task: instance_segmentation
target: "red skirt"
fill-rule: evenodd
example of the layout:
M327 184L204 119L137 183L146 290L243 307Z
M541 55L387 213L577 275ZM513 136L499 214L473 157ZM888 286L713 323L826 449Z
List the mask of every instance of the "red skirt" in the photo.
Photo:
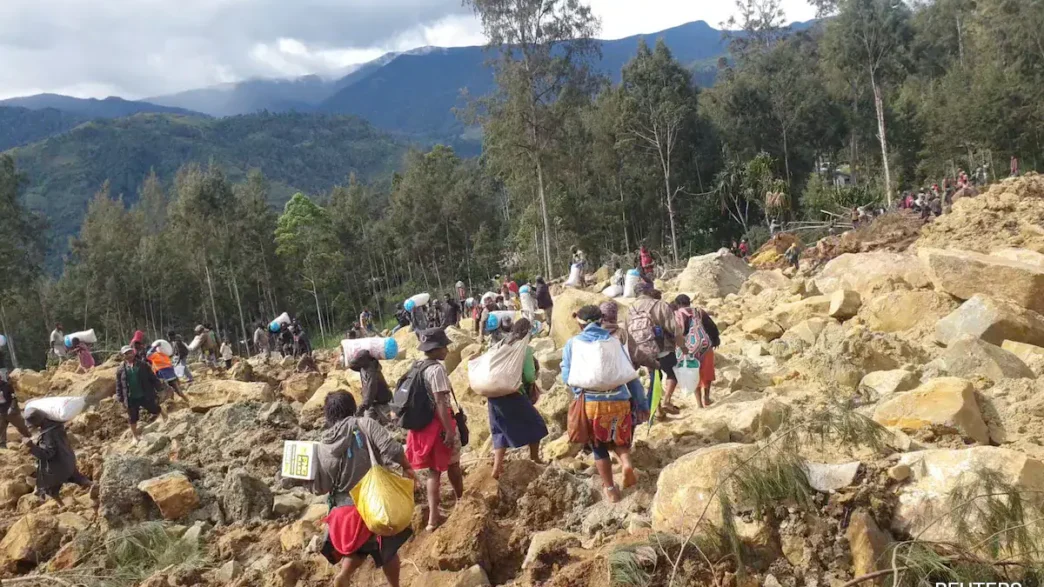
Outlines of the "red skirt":
M431 470L439 472L446 472L450 465L459 462L460 456L459 435L455 435L458 439L453 448L447 447L442 437L443 427L437 416L430 424L423 429L418 431L410 430L407 435L406 446L406 456L412 468L416 470ZM456 423L451 414L449 418L451 429L456 433Z
M715 373L714 352L713 348L708 350L700 359L700 367L699 371L700 387L706 387L715 381Z
M336 551L343 556L351 555L360 549L370 538L372 534L364 523L355 506L341 506L333 509L324 520L328 526L329 538Z

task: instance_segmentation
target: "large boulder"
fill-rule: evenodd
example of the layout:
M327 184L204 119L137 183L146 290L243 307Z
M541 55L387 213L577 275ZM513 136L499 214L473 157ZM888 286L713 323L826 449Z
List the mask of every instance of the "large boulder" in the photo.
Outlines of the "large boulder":
M941 357L929 364L929 367L937 366L939 372L954 376L971 378L986 377L996 382L1003 379L1034 378L1036 374L1014 354L997 346L980 339L967 338L953 342Z
M886 531L881 530L872 516L867 511L859 510L851 514L848 527L845 534L851 554L853 575L857 577L871 573L885 568L888 563L888 551L893 541Z
M690 258L685 269L677 279L677 289L682 292L693 295L702 299L723 298L730 294L738 294L740 289L754 270L748 264L725 249L713 253Z
M235 469L228 473L222 486L221 493L222 509L227 520L231 522L246 522L259 519L266 519L271 517L273 510L274 498L272 492L264 482L250 475L242 469Z
M765 317L756 317L744 321L740 326L741 330L746 333L756 336L766 341L770 341L775 340L783 336L784 330L779 324Z
M9 373L9 379L19 399L23 401L32 398L46 396L49 391L50 378L47 373L42 373L26 369L15 369Z
M60 391L63 395L80 396L86 397L88 404L96 404L106 398L114 396L116 388L116 379L117 367L104 368L99 366L86 374L80 374L73 372L60 371L54 374L50 383L51 390Z
M1021 452L997 447L983 446L956 450L927 450L902 454L899 463L909 467L912 476L899 490L898 503L893 513L892 527L900 533L928 541L961 544L967 542L967 536L958 534L950 516L946 515L947 501L953 490L964 484L973 483L986 471L993 473L1001 484L1014 486L1024 500L1039 507L1044 491L1044 463ZM974 526L980 521L972 514L966 521Z
M936 339L947 346L959 339L969 337L978 338L996 345L1001 345L1005 339L1044 347L1044 316L1005 299L1000 299L977 293L951 313L939 321L936 326Z
M147 458L116 454L105 457L102 475L98 481L99 495L99 514L111 525L116 526L146 519L155 511L155 507L145 494L137 488L139 484L164 472L154 468L152 462Z
M357 405L361 405L362 399L361 381L358 374L350 371L335 370L330 372L322 384L302 406L300 413L301 421L316 421L322 417L322 413L326 398L329 394L338 391L350 392L355 398ZM394 385L396 380L389 379L389 386Z
M1017 248L1006 248L991 252L990 255L1001 258L1044 268L1044 254L1032 250Z
M568 340L579 333L580 329L573 315L581 308L587 305L598 305L611 299L598 293L593 293L573 288L567 288L555 298L552 319L552 336L557 348L563 348ZM616 301L620 309L619 319L622 323L625 319L627 307Z
M902 369L893 369L895 370L875 371L864 376L859 385L860 392L868 395L874 400L888 397L898 392L908 391L916 388L919 384L919 379L915 373Z
M908 433L930 430L945 433L956 433L969 440L988 445L990 438L989 430L983 419L971 382L958 378L939 378L928 381L914 390L895 395L877 406L873 415L873 420L884 426L896 428Z
M464 349L476 342L475 338L472 334L472 331L463 330L455 327L450 327L445 330L451 342L447 350L449 351L444 361L444 365L448 373L452 373L463 360L462 354Z
M870 329L880 332L900 332L933 325L956 308L957 304L951 296L932 290L899 290L875 296L860 307L858 316Z
M815 317L825 317L829 314L831 303L831 297L825 295L811 297L797 301L783 304L774 309L768 314L768 318L777 324L785 330L804 320Z
M791 279L784 275L783 271L779 269L771 270L758 270L749 275L742 288L742 293L747 293L754 295L766 290L788 290L792 285Z
M757 397L761 394L746 392L739 392L715 403L708 409L699 413L698 419L725 424L729 431L729 437L732 442L750 443L766 437L781 426L785 413L785 406L771 397Z
M688 535L694 522L702 516L707 527L721 527L724 520L720 501L714 493L726 474L736 466L737 462L749 457L755 449L752 445L729 443L699 449L676 460L661 471L657 481L657 489L651 506L653 530L683 536Z
M1038 377L1044 374L1044 347L1037 346L1009 340L1006 340L1002 343L1001 348L1015 355L1027 365Z
M22 517L9 528L0 544L0 554L2 566L14 572L23 572L50 558L59 548L61 539L57 519L51 515L30 513Z
M846 320L855 316L862 305L862 300L859 292L842 289L837 289L830 297L831 301L828 312L828 315L839 320Z
M1002 257L986 255L969 251L922 248L918 253L930 269L930 277L936 288L962 300L970 299L976 294L984 294L1009 300L1023 307L1044 314L1044 267L1020 262Z
M184 473L177 471L143 481L137 485L139 490L147 494L157 506L162 516L167 520L177 520L189 514L199 506L200 500L195 488Z
M313 372L308 372L304 373L295 373L281 383L281 394L290 401L304 403L308 401L316 391L324 383L324 377L321 373Z
M228 404L247 401L266 402L274 401L275 395L271 386L267 383L256 382L250 383L231 380L208 380L206 381L198 382L189 387L186 393L189 399L189 403L193 411L205 412L211 409Z
M866 296L874 287L889 280L904 282L914 288L921 288L930 285L925 266L918 258L913 255L883 252L853 253L843 254L828 262L815 280L816 288L824 294L830 294L839 289L854 290Z

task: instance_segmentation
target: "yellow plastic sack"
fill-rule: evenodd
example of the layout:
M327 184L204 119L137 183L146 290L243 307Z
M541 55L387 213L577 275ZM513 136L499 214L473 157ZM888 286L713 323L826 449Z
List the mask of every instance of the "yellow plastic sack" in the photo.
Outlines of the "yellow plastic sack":
M380 466L374 465L360 481L349 492L363 521L369 530L378 536L394 536L406 529L411 523L414 507L414 481L398 475Z

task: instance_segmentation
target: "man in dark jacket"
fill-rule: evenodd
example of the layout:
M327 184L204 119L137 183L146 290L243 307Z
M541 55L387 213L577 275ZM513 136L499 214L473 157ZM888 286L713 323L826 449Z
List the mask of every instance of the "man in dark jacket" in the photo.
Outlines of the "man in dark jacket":
M140 412L142 408L154 415L159 415L165 419L166 415L159 406L159 394L166 388L166 384L161 381L154 373L148 363L138 357L132 346L125 346L121 351L124 361L118 369L116 377L116 400L125 406L128 412L129 426L135 441L141 439L137 429Z
M537 308L544 311L545 315L545 319L549 326L552 324L552 319L553 301L551 296L549 287L542 277L537 277L536 284L535 293Z
M23 438L30 438L30 433L23 418L16 399L14 395L14 391L13 387L7 380L0 378L0 448L7 448L7 429L9 423L14 425Z
M446 293L442 309L442 327L445 328L451 326L458 326L460 319L461 306L457 301L452 298L451 294Z
M349 368L359 373L362 386L362 403L358 407L357 417L365 416L383 422L389 410L389 406L392 400L392 394L388 384L383 374L380 362L374 358L366 350L356 354L348 363Z
M50 420L41 411L31 411L27 417L30 424L41 431L36 439L31 439L27 433L23 443L38 461L38 467L36 479L36 493L41 496L50 496L61 506L65 506L59 494L64 483L71 483L90 488L91 480L78 471L76 460L76 456L68 440L64 424Z

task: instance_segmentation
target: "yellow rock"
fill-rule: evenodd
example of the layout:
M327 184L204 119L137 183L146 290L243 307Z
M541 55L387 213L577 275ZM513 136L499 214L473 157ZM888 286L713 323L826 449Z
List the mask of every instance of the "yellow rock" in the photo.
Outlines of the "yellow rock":
M187 389L186 394L189 398L190 405L193 411L204 411L230 403L249 401L271 402L276 398L270 385L266 383L249 383L230 380L209 380L195 383Z
M352 371L336 370L330 372L323 383L304 404L300 413L303 419L316 420L322 417L323 406L328 395L336 391L344 391L352 394L356 401L357 405L361 405L362 399L361 381L358 374ZM391 387L397 381L389 377L386 370L385 375Z
M554 299L554 306L552 316L552 337L557 348L563 348L567 340L580 333L580 328L573 316L582 306L593 305L597 306L606 301L615 301L619 308L618 320L622 324L626 322L627 306L598 293L587 292L572 288L567 288Z
M688 534L694 521L703 515L706 525L720 527L724 521L719 498L711 496L720 481L719 477L735 466L735 460L747 458L756 449L750 444L728 443L699 449L680 458L663 469L658 477L657 488L652 504L652 526L655 531L683 535Z
M878 405L872 418L883 426L897 428L907 433L933 429L956 433L967 439L983 444L988 444L990 440L989 430L982 418L971 382L959 378L947 377L930 380L913 390L898 394Z
M318 534L317 526L310 521L304 520L298 520L292 524L283 528L279 534L280 543L284 552L300 552L308 545L312 537Z
M46 560L57 551L60 544L60 535L58 531L58 522L56 518L50 515L38 514L26 514L11 526L0 543L0 555L3 559L4 566L9 567L20 564L36 565Z
M186 476L180 472L174 472L141 482L138 486L139 490L149 495L156 504L162 516L169 521L179 519L195 510L199 505L200 501L197 492Z
M284 380L281 386L282 395L291 401L306 403L323 383L324 379L322 374L314 372L308 372L306 373L296 373Z

